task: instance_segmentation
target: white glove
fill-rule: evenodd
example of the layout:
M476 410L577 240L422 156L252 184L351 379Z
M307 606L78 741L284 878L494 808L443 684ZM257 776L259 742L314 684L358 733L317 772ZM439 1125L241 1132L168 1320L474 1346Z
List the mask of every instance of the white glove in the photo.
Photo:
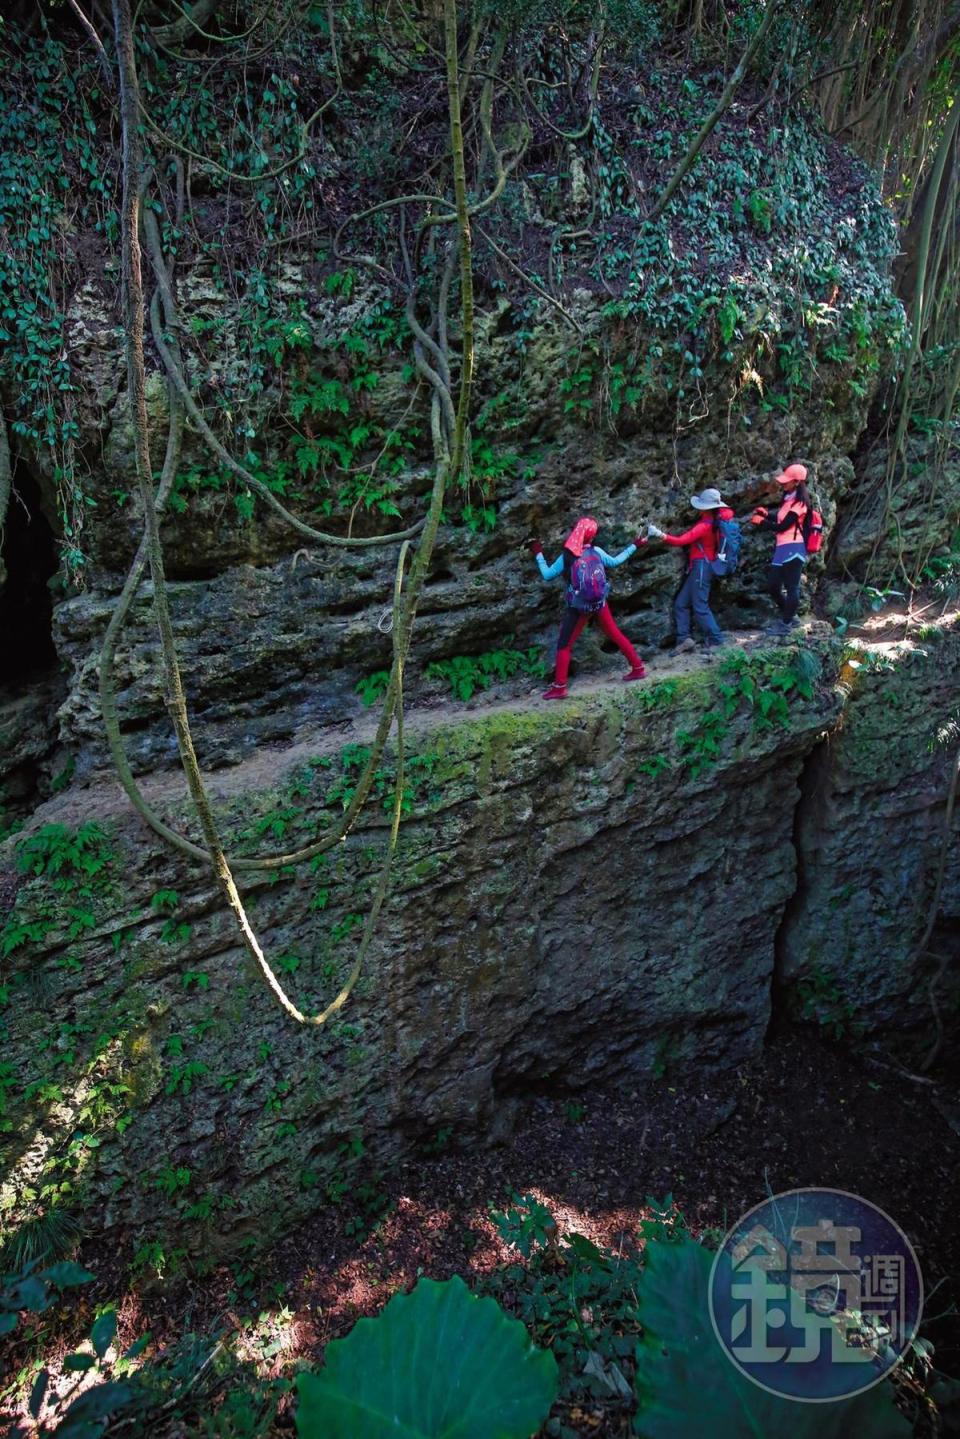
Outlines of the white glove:
M647 530L647 539L658 538L662 538L665 532L652 523L648 523Z

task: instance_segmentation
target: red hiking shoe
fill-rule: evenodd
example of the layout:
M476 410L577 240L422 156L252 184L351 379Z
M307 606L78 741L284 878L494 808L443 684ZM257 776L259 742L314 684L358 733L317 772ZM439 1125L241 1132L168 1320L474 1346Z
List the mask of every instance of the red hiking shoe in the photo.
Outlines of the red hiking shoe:
M567 697L567 689L565 685L552 684L542 695L543 700L559 700Z
M641 666L633 668L626 674L622 678L625 683L630 682L644 678L646 675L645 667Z

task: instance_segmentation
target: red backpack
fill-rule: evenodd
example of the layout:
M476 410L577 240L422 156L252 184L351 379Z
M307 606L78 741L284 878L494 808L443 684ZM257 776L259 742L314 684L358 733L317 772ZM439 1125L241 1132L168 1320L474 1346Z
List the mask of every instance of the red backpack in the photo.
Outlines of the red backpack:
M814 554L820 551L822 544L824 524L822 514L816 509L811 506L808 510L804 528L804 540L807 553Z

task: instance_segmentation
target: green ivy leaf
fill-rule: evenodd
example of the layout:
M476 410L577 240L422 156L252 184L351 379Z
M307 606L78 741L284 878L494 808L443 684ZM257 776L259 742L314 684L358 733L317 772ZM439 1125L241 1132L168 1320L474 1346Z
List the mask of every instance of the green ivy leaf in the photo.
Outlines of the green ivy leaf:
M129 1383L107 1382L90 1387L69 1406L57 1430L66 1439L94 1439L103 1433L105 1418L143 1402L142 1390Z
M96 1361L92 1355L81 1353L74 1353L66 1356L64 1360L64 1368L73 1372L84 1372L94 1367Z
M46 1280L60 1288L74 1287L91 1282L96 1278L92 1273L76 1263L69 1261L63 1261L54 1264L44 1269L39 1277Z
M49 1371L41 1368L32 1388L29 1401L29 1412L35 1421L39 1419L49 1381Z
M97 1318L91 1330L91 1342L98 1358L102 1360L106 1352L116 1335L117 1329L117 1316L116 1311L111 1309L106 1311Z

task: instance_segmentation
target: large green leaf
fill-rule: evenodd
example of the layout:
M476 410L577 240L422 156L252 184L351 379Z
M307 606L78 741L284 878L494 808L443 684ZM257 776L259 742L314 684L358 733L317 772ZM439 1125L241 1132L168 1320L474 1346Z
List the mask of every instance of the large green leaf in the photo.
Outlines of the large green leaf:
M324 1368L317 1374L302 1372L298 1378L300 1401L296 1419L300 1439L466 1439L529 1439L546 1418L557 1388L557 1367L552 1353L535 1349L522 1323L507 1316L494 1299L473 1296L461 1279L440 1283L422 1278L410 1295L396 1295L377 1318L360 1320L346 1338L327 1345Z
M912 1427L893 1405L891 1385L882 1383L850 1399L819 1403L803 1403L769 1394L744 1376L725 1354L712 1329L708 1304L708 1284L714 1254L689 1239L679 1243L648 1242L644 1273L639 1292L638 1316L644 1329L644 1342L638 1346L636 1388L640 1408L634 1425L642 1439L701 1439L708 1434L730 1439L847 1439L860 1435L875 1439L910 1439Z

